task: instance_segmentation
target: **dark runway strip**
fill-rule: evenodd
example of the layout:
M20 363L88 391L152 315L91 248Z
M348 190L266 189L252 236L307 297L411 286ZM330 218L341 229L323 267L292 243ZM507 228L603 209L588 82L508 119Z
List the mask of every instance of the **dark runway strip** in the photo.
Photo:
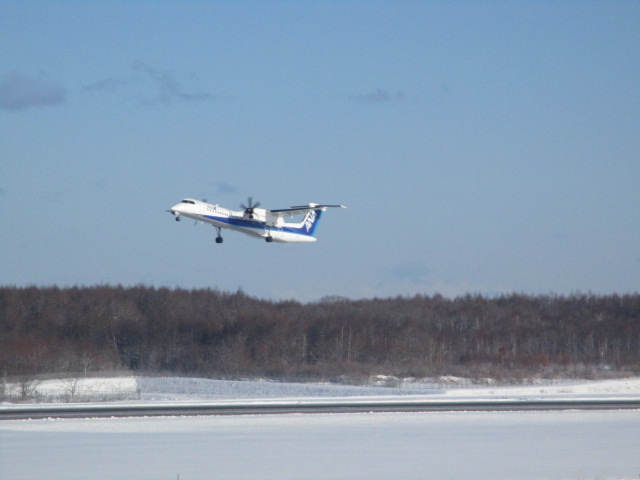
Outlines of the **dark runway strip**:
M508 399L510 398L469 400L393 398L388 400L342 399L305 400L236 401L207 403L99 404L0 405L0 420L58 418L138 417L153 416L241 415L346 413L385 412L482 411L575 410L640 409L640 398L616 398L598 399L584 398L536 400Z

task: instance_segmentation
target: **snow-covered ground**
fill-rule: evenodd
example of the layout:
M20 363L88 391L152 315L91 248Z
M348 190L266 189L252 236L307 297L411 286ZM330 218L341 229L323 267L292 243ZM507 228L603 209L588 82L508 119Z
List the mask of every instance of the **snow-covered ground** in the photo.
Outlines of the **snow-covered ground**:
M247 479L297 480L302 479L468 479L484 480L507 479L637 479L640 474L640 410L619 411L507 412L478 412L393 414L389 413L188 417L0 421L0 479L93 480L128 479L144 480Z
M640 396L640 378L593 381L560 380L552 381L531 381L528 385L516 386L473 386L469 380L455 377L443 377L435 379L408 379L402 380L379 377L373 379L372 386L358 386L321 383L292 383L268 381L236 381L178 377L132 377L80 378L71 383L68 379L42 381L33 386L35 397L42 401L103 401L112 399L118 401L195 401L288 398L411 395L447 397L514 397L537 398L548 396ZM20 384L8 384L6 389L9 398L19 399Z
M604 411L473 412L392 413L179 417L22 420L0 420L0 479L104 480L117 479L155 480L228 479L387 479L391 478L484 479L637 479L640 475L640 410ZM465 384L461 379L438 379L435 384L400 381L395 388L310 384L292 384L262 381L240 382L185 378L124 378L83 380L76 385L77 391L121 391L133 396L133 402L196 401L307 397L383 396L404 394L435 397L462 397L627 396L640 397L640 378L593 382L558 382L522 387L448 388L447 384ZM38 384L40 393L64 390L64 381L49 381Z
M171 377L165 378L153 378L141 377L136 380L141 393L141 399L152 401L166 400L170 401L183 400L219 400L260 399L312 397L340 397L394 395L423 394L434 394L442 392L434 387L417 389L409 388L390 388L378 386L358 386L323 383L294 383L267 381L237 381Z

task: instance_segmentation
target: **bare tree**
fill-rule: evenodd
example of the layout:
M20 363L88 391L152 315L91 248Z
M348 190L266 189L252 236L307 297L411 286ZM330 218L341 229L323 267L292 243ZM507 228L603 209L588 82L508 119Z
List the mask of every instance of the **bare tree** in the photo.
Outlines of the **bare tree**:
M37 392L37 388L41 382L35 374L27 374L19 376L18 380L19 388L19 392L21 401L25 401L36 398Z
M73 401L75 398L77 391L78 391L79 375L75 374L77 375L72 375L64 379L65 391L67 392L69 401Z

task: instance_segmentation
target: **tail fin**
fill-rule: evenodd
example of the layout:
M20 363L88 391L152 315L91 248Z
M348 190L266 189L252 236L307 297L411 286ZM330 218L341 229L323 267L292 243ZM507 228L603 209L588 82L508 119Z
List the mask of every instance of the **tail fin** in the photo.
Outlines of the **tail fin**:
M301 223L300 227L296 228L297 232L298 233L310 236L314 236L317 226L321 217L322 211L321 209L308 211Z

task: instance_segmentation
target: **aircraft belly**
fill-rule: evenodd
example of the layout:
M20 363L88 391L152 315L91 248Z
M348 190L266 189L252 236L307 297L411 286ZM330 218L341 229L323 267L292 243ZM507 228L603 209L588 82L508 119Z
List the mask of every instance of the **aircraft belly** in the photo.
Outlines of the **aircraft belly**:
M306 243L316 241L317 238L288 232L278 231L272 231L271 234L275 242L288 243Z
M260 223L243 220L237 220L233 219L228 221L227 227L255 238L263 238L267 236L266 230L262 224Z
M238 231L252 237L258 238L262 238L266 237L266 233L264 229L255 228L241 227L235 227L239 230Z
M199 216L198 220L211 224L218 227L224 228L228 228L228 224L214 217L210 216L202 215L204 216Z

